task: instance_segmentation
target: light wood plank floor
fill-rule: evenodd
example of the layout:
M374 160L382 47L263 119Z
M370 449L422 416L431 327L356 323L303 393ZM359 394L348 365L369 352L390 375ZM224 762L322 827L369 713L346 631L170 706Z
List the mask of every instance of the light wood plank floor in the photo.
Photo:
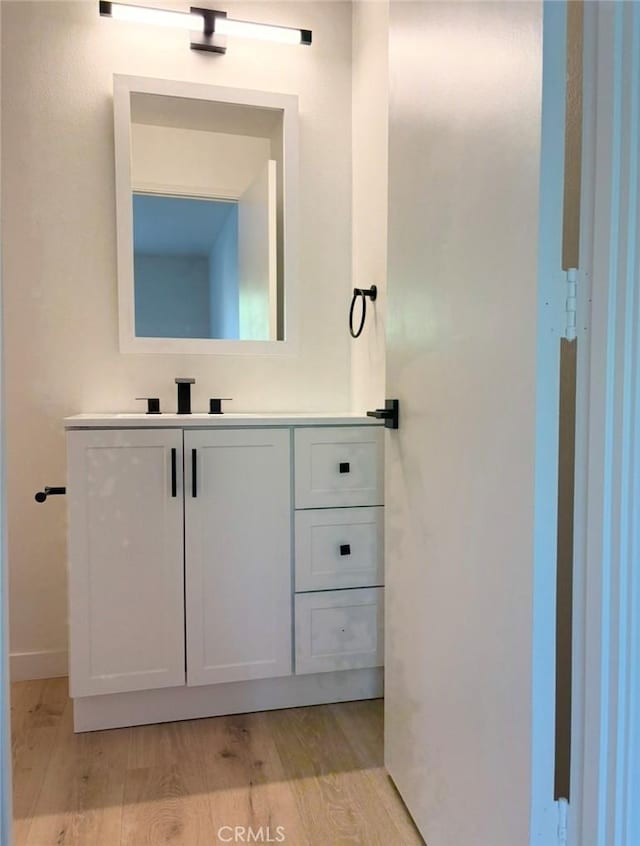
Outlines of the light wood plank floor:
M74 736L66 678L12 684L14 846L212 846L219 843L282 842L287 846L411 846L423 843L383 767L383 716L381 700L330 705L113 730ZM234 826L252 827L253 842L248 831L234 841Z

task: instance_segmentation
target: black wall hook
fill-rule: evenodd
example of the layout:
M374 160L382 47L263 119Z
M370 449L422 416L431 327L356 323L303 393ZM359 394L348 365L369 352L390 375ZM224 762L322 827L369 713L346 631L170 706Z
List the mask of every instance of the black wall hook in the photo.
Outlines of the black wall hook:
M377 285L372 285L369 289L353 288L353 297L351 303L349 315L349 325L350 333L353 338L358 338L362 332L366 321L366 299L368 298L374 303L377 298ZM356 301L360 296L362 299L362 311L360 324L358 330L354 332L353 319Z

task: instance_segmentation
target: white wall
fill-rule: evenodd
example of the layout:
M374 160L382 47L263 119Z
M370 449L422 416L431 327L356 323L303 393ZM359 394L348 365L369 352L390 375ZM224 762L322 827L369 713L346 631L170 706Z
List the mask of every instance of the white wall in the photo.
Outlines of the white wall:
M239 197L249 186L270 158L271 144L270 139L133 123L131 129L132 153L132 188L141 190L152 185L180 188L198 188L204 195L223 197Z
M355 411L362 411L380 406L385 398L385 331L388 179L388 43L389 5L387 0L356 0L353 5L352 129L353 137L352 207L353 219L352 287L368 288L374 283L378 288L378 298L374 306L368 303L366 324L361 336L355 340L350 339L351 349L352 406ZM355 319L359 322L360 306L358 302Z
M225 57L190 51L187 33L100 19L95 1L85 2L3 2L2 82L4 274L12 652L28 654L14 663L24 669L51 661L64 668L62 651L66 648L65 501L57 498L36 506L32 495L45 484L65 483L65 449L61 418L80 411L135 410L134 396L159 396L164 409L175 409L175 376L195 376L194 407L204 409L209 395L234 397L233 410L339 410L350 406L349 346L345 323L345 289L351 276L351 6L343 3L227 3L225 8L237 17L312 28L314 46L309 48L230 39ZM123 355L118 352L112 94L112 73L151 76L276 91L300 96L300 192L299 355L289 358Z
M143 337L211 337L210 314L210 264L208 256L199 256L138 254L134 256L136 334Z

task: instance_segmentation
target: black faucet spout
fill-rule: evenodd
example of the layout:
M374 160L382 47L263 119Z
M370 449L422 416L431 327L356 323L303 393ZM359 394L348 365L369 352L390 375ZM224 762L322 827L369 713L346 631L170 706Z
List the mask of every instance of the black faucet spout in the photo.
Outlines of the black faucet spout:
M195 378L176 378L175 381L177 385L177 414L191 414L191 385L195 383Z

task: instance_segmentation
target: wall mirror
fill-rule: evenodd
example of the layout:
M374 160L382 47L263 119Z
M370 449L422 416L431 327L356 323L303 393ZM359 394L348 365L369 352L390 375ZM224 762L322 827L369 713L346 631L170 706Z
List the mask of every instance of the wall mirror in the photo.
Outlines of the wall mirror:
M114 98L120 351L124 352L268 354L285 352L291 347L295 272L297 204L297 97L191 83L115 75Z

